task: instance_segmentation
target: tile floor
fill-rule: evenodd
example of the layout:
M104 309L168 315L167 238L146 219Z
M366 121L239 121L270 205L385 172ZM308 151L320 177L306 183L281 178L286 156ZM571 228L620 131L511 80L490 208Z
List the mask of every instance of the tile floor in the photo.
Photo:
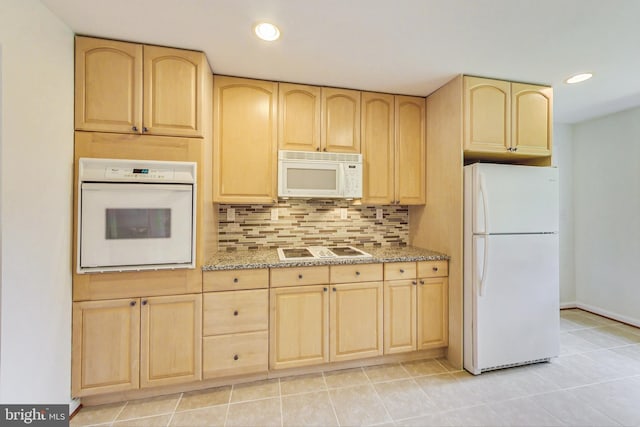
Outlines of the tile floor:
M71 426L93 425L114 426L338 426L365 425L402 426L640 426L640 329L621 324L580 310L562 310L561 315L561 356L552 362L486 373L476 377L465 372L452 369L445 360L431 360L328 372L300 377L283 378L94 407L83 408L71 421Z

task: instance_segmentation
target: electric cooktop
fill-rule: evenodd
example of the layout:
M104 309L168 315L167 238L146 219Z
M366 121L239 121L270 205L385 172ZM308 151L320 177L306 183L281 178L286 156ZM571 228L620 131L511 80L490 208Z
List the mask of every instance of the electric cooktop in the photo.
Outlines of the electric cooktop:
M278 248L277 250L280 261L294 261L318 259L333 259L356 258L365 258L373 256L359 249L349 246L324 247L322 246L308 246L310 247L292 248Z

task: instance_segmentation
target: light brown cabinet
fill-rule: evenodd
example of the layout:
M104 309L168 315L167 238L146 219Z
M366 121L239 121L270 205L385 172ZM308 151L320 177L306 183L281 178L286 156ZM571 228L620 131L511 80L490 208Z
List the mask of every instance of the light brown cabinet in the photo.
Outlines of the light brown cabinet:
M205 79L210 71L204 53L192 51L85 37L76 37L75 68L75 130L190 137L203 137L203 105L205 94Z
M279 83L278 94L278 148L285 150L314 151L320 151L321 99L321 87L284 83Z
M201 376L201 294L79 302L73 303L72 396L84 396L199 380Z
M448 300L447 261L426 261L414 263L385 263L384 302L384 353L389 354L444 347L448 344Z
M543 86L524 84L484 78L465 76L463 80L464 84L464 148L465 156L500 160L509 157L543 157L551 155L552 133L552 88Z
M321 150L331 152L356 153L360 153L361 149L360 134L360 111L361 105L360 92L355 90L331 88L322 88L321 93L322 102L321 127Z
M425 204L425 98L401 96L363 92L362 97L362 119L363 185L363 204L395 204L416 205Z
M276 115L278 83L272 82L221 76L214 76L214 136L213 140L214 202L223 203L275 203L277 195L277 119Z

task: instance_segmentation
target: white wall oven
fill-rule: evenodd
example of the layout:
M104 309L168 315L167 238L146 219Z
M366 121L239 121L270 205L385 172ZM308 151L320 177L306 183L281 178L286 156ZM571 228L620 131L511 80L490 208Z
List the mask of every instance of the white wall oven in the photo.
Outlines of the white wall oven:
M113 159L80 158L78 169L77 273L186 268L195 268L196 162L145 161Z

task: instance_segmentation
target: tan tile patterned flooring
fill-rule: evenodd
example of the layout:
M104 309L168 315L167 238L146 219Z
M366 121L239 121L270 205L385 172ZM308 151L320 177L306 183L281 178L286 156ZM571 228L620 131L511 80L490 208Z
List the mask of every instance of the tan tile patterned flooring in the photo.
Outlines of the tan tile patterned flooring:
M362 425L407 426L640 426L640 329L632 327L579 310L562 310L561 315L561 356L551 362L487 373L475 377L465 372L452 369L445 360L431 360L344 370L297 377L283 378L94 407L84 408L71 420L71 426L95 425L110 426L349 426Z

